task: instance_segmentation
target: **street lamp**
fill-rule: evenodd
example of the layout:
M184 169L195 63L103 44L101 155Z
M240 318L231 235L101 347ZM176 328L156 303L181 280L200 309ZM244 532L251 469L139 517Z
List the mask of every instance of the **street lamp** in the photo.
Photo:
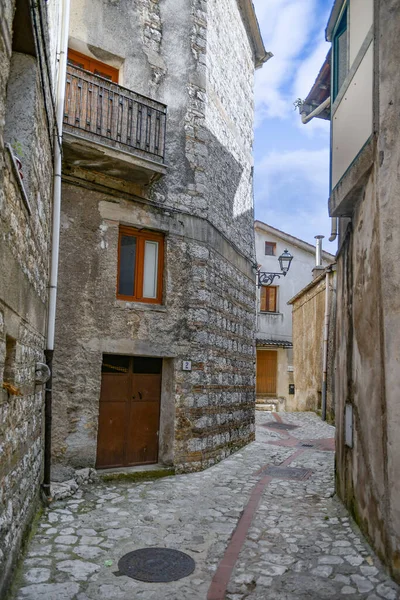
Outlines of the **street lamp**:
M279 265L282 273L264 272L258 271L258 278L257 283L258 287L272 285L275 279L275 278L279 278L283 275L285 277L290 268L293 257L288 251L286 248L285 250L278 259Z

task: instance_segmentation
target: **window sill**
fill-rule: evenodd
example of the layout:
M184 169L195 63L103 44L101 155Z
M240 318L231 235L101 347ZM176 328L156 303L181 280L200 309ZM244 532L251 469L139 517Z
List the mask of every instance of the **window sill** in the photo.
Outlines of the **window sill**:
M280 312L266 311L259 311L259 314L262 315L274 315L276 316L284 314Z
M161 312L163 313L167 312L167 307L164 305L140 302L132 302L125 300L118 300L117 298L115 306L123 308L130 310L157 312Z

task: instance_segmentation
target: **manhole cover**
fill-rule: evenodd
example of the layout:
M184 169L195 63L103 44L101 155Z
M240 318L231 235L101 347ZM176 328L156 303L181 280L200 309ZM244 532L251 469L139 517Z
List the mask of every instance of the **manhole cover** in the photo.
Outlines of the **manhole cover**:
M281 430L292 430L298 428L298 426L284 423L276 422L272 422L270 423L264 424L264 427L276 429Z
M302 447L313 448L314 446L314 444L312 443L301 443L300 446Z
M311 476L312 472L311 470L302 468L286 467L273 466L269 466L263 470L262 474L278 478L296 480L300 481L308 479Z
M195 562L189 555L177 550L165 548L145 548L130 552L122 557L118 562L119 574L125 575L136 580L147 582L172 582L188 576L195 570Z

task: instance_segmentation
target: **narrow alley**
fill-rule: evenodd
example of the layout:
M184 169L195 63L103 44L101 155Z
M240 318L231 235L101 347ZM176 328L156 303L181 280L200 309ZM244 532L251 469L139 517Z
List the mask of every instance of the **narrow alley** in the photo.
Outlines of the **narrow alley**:
M139 600L312 600L344 598L375 600L397 600L399 591L365 541L334 493L334 427L322 422L314 413L257 413L257 441L206 471L143 482L101 482L84 486L71 498L53 503L42 515L16 579L12 597L16 600L126 600L134 598ZM140 581L121 574L118 564L122 556L138 548L169 547L188 554L195 562L194 571L187 577L169 583ZM155 563L159 575L168 569L162 559Z

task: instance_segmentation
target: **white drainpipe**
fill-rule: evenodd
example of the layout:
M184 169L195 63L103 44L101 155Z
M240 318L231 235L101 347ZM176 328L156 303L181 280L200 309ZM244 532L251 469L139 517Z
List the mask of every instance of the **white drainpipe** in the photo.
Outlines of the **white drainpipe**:
M329 97L313 111L307 115L306 111L301 113L302 124L306 124L310 121L315 117L316 117L320 114L325 110L329 108L331 102L331 98Z
M338 232L338 218L336 217L332 217L331 220L331 236L329 237L329 241L332 242L337 238Z
M322 400L321 404L322 412L322 418L325 422L326 418L327 400L327 381L328 359L328 346L329 334L330 312L330 270L326 270L326 275L325 305L324 327L323 344L323 369L322 392Z
M67 60L68 44L69 17L70 13L70 0L63 0L62 5L62 16L60 49L56 103L56 118L57 128L55 132L54 143L54 171L53 194L53 212L52 235L49 307L47 334L47 350L54 350L54 340L57 286L58 274L59 248L60 217L61 197L61 180L62 158L61 148L65 93Z
M68 43L68 37L70 14L70 0L62 0L58 72L57 77L56 104L56 126L54 138L54 166L53 199L52 240L49 291L49 303L47 327L46 362L50 370L51 376L46 385L45 402L44 451L44 467L43 488L46 495L50 498L51 454L52 402L52 368L54 345L57 288L59 253L60 223L61 196L62 148L62 134L64 107L66 78Z

